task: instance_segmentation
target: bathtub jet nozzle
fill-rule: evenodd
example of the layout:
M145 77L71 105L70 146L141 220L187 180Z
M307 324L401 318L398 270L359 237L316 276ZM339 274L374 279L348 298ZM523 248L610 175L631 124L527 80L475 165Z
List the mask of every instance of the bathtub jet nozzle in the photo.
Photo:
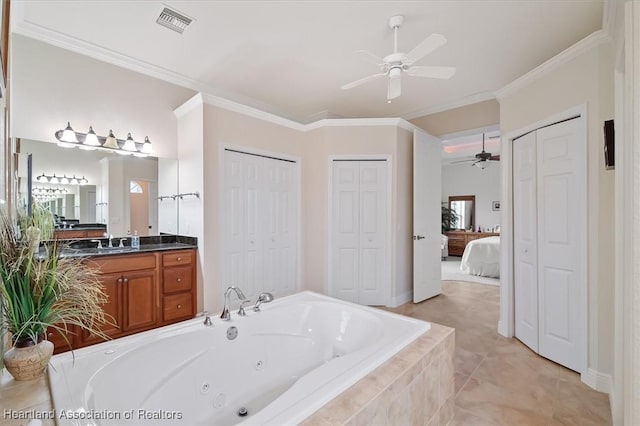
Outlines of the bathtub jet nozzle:
M244 417L248 415L248 412L246 408L244 407L242 407L238 410L237 415L240 417Z

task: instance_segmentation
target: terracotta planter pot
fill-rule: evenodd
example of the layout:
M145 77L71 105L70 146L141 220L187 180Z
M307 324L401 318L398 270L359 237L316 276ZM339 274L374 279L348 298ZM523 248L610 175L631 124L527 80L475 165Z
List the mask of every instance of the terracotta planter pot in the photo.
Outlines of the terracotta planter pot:
M41 340L38 344L34 344L29 339L29 343L21 342L17 342L15 346L5 352L3 357L5 366L15 380L21 381L37 379L42 376L53 353L54 345L47 340Z

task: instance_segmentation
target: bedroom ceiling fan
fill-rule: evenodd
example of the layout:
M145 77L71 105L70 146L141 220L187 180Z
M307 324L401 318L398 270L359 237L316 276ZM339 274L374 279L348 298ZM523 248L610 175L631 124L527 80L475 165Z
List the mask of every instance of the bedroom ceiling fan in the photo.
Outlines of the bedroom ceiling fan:
M388 102L401 95L401 76L404 71L410 76L430 78L449 79L455 74L457 68L444 66L418 66L414 64L446 43L446 38L439 34L432 34L406 54L398 51L398 30L403 22L403 15L397 15L390 18L388 24L394 31L394 52L382 58L363 50L356 52L366 55L367 59L380 67L380 73L374 74L341 86L341 90L347 90L374 80L384 77L388 77L388 89L387 98Z
M469 162L473 162L472 165L477 167L483 170L490 165L490 162L496 161L500 161L500 155L493 155L490 153L485 151L485 135L483 132L482 137L483 137L482 144L482 152L475 154L474 158L462 160L451 162L451 164L455 164ZM489 137L489 139L495 139L501 137L497 135L495 136Z

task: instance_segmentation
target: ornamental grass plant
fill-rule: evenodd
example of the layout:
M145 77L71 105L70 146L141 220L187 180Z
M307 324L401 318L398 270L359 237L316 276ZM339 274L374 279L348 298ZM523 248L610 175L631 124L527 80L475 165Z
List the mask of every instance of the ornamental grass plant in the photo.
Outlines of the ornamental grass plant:
M9 342L15 347L36 344L45 337L47 330L61 333L67 343L71 346L66 334L70 326L76 326L102 338L108 338L101 330L101 325L111 320L102 310L102 305L107 302L107 297L99 280L99 271L86 263L86 259L61 256L65 243L54 238L54 220L51 213L35 204L31 215L20 214L14 222L4 209L0 213L0 354L4 353Z

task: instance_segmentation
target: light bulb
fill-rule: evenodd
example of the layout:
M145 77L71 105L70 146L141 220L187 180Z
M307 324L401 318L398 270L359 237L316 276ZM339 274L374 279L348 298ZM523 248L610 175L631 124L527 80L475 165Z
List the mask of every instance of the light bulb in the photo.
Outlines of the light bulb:
M90 129L86 135L85 140L83 146L81 146L81 149L88 150L95 150L100 144L98 139L97 136L92 128L90 125Z
M153 152L151 143L148 137L149 136L145 136L145 139L142 147L141 152L146 154L150 154Z
M112 130L109 130L109 133L103 146L104 148L108 148L112 149L119 150L120 148L117 142L117 140L113 134Z
M62 134L59 140L62 142L73 143L78 143L77 137L74 131L70 125L69 121L68 124L66 128L62 131Z
M68 179L65 174L62 178L59 178L59 183L63 184L67 184L69 183L69 179Z
M132 138L131 133L128 133L128 135L124 145L122 149L129 152L138 152L135 142Z

